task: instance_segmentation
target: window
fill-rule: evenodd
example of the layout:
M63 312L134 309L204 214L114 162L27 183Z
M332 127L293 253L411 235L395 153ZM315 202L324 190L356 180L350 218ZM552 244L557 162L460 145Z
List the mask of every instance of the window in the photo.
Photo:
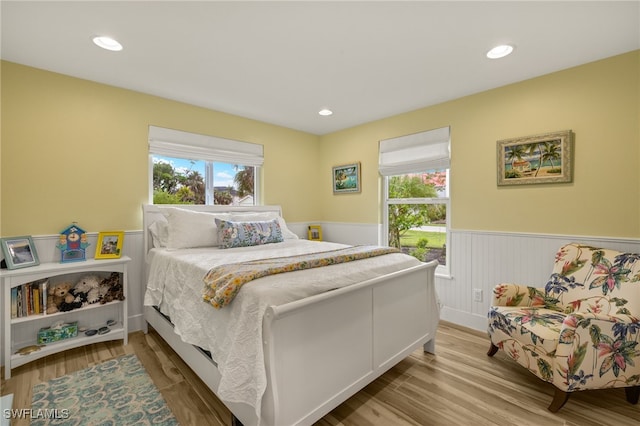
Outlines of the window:
M380 141L379 170L384 179L383 226L383 243L399 248L423 261L437 259L441 265L437 268L439 273L449 275L448 253L450 248L449 239L450 198L449 189L449 127Z
M150 197L154 204L216 204L257 205L259 199L258 188L259 168L263 162L263 149L261 145L218 138L150 126L149 132L151 191Z

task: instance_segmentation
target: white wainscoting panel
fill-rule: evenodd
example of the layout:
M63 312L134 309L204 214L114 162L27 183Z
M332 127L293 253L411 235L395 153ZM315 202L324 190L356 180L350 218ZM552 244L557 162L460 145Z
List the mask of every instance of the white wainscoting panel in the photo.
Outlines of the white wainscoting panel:
M453 230L451 236L450 259L450 277L436 275L436 288L439 298L441 319L477 330L485 330L487 325L487 314L492 298L493 289L498 283L508 282L543 287L550 275L557 249L567 243L574 242L630 252L640 252L640 240L614 237L511 233L485 231ZM378 244L381 226L374 224L361 224L322 222L324 240L352 244ZM474 301L474 293L476 289L482 291L482 300L478 302Z
M436 286L442 307L441 319L478 330L485 330L487 323L486 317L491 303L493 289L497 284L509 282L540 287L544 287L550 275L558 248L567 243L574 242L630 252L640 252L640 241L636 239L512 233L469 231L453 230L451 237L451 279L436 278ZM474 302L475 289L482 291L482 301Z
M319 225L322 227L323 239L325 241L354 245L377 245L379 240L378 234L379 234L380 225L374 224L352 223L332 222L321 222L297 223L287 223L288 228L302 239L307 239L307 230L309 225Z
M640 240L609 237L594 237L455 230L451 234L450 261L451 273L450 277L436 276L436 288L441 308L441 319L477 330L486 330L486 316L491 302L494 285L505 282L517 283L543 287L549 277L557 249L566 243L575 242L630 252L640 252ZM144 285L142 281L144 264L142 231L127 231L125 235L124 254L132 258L129 268L128 306L130 331L142 330L144 322L143 315L143 305ZM307 225L322 225L324 240L348 244L379 244L380 225L374 224L324 222L291 223L287 226L301 238L306 238ZM58 235L33 236L40 262L59 261L59 250L55 247ZM98 233L89 233L89 251L92 258ZM482 301L474 301L474 289L482 290Z
M312 224L315 225L319 223L320 222L308 223L301 223L297 222L291 223L292 222L287 222L286 224L288 229L302 239L307 239L308 233L307 234L308 228L308 226Z

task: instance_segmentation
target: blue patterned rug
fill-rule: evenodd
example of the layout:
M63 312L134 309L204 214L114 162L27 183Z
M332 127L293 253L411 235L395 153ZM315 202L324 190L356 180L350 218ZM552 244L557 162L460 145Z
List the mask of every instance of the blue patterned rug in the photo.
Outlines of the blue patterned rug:
M100 425L104 426L135 425L154 425L171 426L179 424L158 390L135 355L129 354L100 364L44 383L34 385L31 413L31 425Z

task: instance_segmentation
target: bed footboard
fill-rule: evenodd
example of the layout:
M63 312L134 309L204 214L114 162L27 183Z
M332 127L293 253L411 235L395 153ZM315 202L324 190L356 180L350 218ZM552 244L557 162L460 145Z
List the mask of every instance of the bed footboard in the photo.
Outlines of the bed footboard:
M266 424L308 425L316 421L420 347L433 351L435 335L439 319L439 314L435 291L434 274L437 263L436 261L277 307L272 307L267 311L263 325L264 348L268 385L262 406L262 418Z

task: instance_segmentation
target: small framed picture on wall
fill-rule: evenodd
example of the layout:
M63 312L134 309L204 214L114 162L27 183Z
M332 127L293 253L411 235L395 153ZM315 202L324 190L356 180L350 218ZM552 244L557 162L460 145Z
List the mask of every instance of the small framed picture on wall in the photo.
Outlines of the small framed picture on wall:
M358 193L361 191L360 182L360 162L355 162L357 163L333 167L332 171L333 179L333 194L350 193Z

